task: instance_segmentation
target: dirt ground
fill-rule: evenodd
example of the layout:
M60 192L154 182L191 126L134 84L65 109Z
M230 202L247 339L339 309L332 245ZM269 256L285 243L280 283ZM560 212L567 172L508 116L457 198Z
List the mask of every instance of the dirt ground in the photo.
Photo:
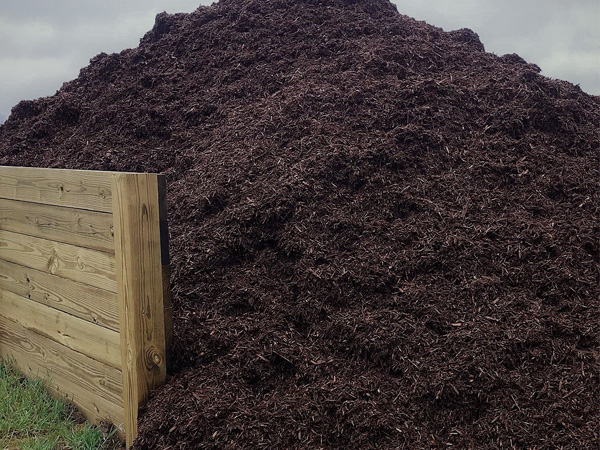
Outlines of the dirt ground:
M137 449L447 449L594 449L600 444L599 259L600 252L599 151L600 100L569 83L542 77L539 68L514 55L487 54L477 35L468 29L448 32L399 14L388 0L223 0L190 14L160 15L138 48L96 58L53 97L19 103L0 130L0 164L115 170L165 172L168 176L175 326L174 371L167 384L155 393L142 414Z

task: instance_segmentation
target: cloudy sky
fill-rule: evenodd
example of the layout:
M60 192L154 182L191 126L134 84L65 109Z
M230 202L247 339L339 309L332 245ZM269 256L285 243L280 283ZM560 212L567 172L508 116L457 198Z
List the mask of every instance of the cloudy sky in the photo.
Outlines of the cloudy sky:
M51 95L66 81L77 77L80 68L87 65L90 58L101 52L110 53L137 46L140 37L152 27L157 12L191 12L201 4L209 4L213 1L188 0L0 0L0 122L5 119L13 105L21 100ZM394 0L400 12L448 30L469 27L478 33L487 50L497 54L518 53L530 62L538 64L547 76L564 79L580 85L585 92L600 95L600 1L594 0L463 0Z

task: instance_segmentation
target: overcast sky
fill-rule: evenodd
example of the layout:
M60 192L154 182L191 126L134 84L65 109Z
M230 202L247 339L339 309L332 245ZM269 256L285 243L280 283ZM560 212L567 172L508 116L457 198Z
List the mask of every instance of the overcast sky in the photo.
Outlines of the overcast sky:
M188 0L0 0L0 123L10 113L10 109L20 100L52 95L66 81L77 77L80 68L87 65L90 58L101 52L110 53L137 46L140 38L152 27L157 12L191 12L201 4L209 4L213 1ZM530 62L538 64L547 76L564 79L580 85L586 92L600 95L600 0L394 0L400 12L448 30L468 27L478 33L487 50L498 54L517 53Z

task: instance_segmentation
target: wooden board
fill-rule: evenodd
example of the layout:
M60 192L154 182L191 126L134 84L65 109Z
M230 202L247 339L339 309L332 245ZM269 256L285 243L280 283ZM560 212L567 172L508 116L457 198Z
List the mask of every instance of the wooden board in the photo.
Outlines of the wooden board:
M0 357L12 360L19 370L29 377L47 379L49 385L54 391L87 411L87 416L95 423L107 419L116 424L123 424L124 414L122 395L122 376L121 371L76 352L0 316Z
M114 178L113 191L115 226L115 253L117 264L118 299L120 312L123 383L125 404L142 404L148 398L150 391L164 382L166 378L165 322L163 298L163 281L161 250L159 183L157 174L138 175L116 174ZM126 442L129 447L137 435L137 409L129 408L125 413Z
M116 293L111 292L49 274L5 261L0 260L0 290L10 291L18 295L46 305L88 321L119 332L119 323L117 299Z
M91 210L108 212L112 212L111 172L67 170L0 166L0 197L9 199Z
M34 269L38 270L114 292L116 292L116 268L114 255L71 245L0 230L0 259Z
M121 368L121 357L119 333L90 323L86 321L7 291L0 291L0 315L18 324L47 338L99 361L117 368Z
M102 251L114 253L113 225L112 214L71 208L65 208L34 203L2 199L0 197L0 230L9 231L47 239Z
M172 364L171 357L171 353L173 346L172 296L170 284L171 278L171 273L169 243L170 240L168 226L167 201L167 188L165 176L159 176L158 179L159 210L160 228L161 254L163 285L163 294L164 328L166 355L167 356L166 367L168 372L171 368Z

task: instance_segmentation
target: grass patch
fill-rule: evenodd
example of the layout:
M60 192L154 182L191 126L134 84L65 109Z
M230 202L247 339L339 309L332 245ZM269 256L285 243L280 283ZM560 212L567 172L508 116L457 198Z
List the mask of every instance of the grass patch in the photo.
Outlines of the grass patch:
M43 380L30 380L25 378L8 363L0 360L0 450L112 450L120 448L118 441L111 435L106 436L97 428L85 422L74 409L63 401L52 397L45 387Z

